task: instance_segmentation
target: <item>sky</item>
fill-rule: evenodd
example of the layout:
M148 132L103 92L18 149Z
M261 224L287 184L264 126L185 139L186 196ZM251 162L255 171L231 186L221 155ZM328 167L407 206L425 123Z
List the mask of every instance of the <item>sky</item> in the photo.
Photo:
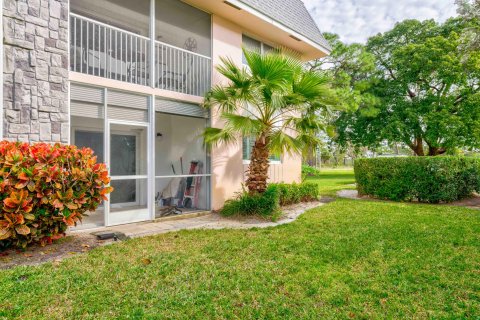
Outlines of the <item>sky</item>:
M380 32L384 32L390 30L396 22L408 19L419 19L417 20L434 19L437 21L443 21L452 16L456 16L456 7L453 0L303 0L306 6L316 21L322 32L330 32L339 34L342 41L349 43L358 42L365 43L367 38Z

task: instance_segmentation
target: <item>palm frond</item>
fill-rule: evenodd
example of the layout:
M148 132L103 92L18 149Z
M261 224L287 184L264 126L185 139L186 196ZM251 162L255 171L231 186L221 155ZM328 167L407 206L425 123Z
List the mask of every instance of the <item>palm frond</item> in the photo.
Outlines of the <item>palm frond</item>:
M209 127L204 130L202 135L205 146L209 147L213 147L217 146L221 144L232 144L238 141L238 136L232 132L228 130L217 128Z
M306 132L315 133L325 130L325 122L317 114L311 113L309 114L304 114L299 117L294 117L294 116L286 118L284 128L287 129L291 129L297 132L302 133L308 133Z
M235 62L230 58L225 58L223 57L219 59L223 63L216 67L217 71L229 80L238 88L243 88L248 87L251 81L248 72L245 68L237 66Z
M237 132L244 136L254 136L261 132L264 127L261 121L248 116L244 116L236 114L230 113L222 113L221 117L226 123L225 127L226 127L228 131L233 132Z
M304 147L303 142L296 137L292 136L281 130L277 130L269 136L269 147L272 154L279 155L285 152L289 154L295 154L302 153L303 147Z
M293 75L293 68L289 66L291 63L289 59L283 55L275 53L261 54L255 51L251 51L244 49L244 54L252 76L258 83L259 86L273 90L281 90L288 86L288 84L291 80Z
M203 107L207 109L212 109L213 106L217 106L221 112L234 112L236 109L236 98L228 88L220 85L216 85L207 92L204 100Z
M301 134L296 137L296 138L302 146L301 150L301 154L304 156L308 155L308 152L315 149L322 144L322 142L317 136L309 134Z
M325 76L318 72L312 71L302 72L293 84L293 92L302 97L306 101L314 101L318 99L323 99L330 96L334 94L334 93L329 86L329 78Z

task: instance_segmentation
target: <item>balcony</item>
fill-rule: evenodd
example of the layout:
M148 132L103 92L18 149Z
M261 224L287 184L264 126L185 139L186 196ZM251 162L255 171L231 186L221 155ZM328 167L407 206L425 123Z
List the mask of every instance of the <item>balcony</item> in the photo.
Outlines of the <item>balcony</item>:
M70 70L76 72L139 85L150 86L157 88L195 96L203 96L211 85L211 58L207 56L159 41L152 41L150 38L70 12L70 29L71 33L70 40ZM153 66L151 62L151 49L154 45ZM193 48L195 43L189 44L187 40L184 46Z

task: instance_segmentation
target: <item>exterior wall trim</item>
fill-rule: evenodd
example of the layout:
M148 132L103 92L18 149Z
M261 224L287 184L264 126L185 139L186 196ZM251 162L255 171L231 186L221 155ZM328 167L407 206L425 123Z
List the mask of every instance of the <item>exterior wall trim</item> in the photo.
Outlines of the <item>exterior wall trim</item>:
M69 81L92 86L105 87L112 89L122 90L145 95L153 95L169 99L183 101L195 104L202 104L204 99L201 97L160 89L149 87L151 86L146 86L128 83L116 80L108 79L101 77L84 74L70 71L69 74Z

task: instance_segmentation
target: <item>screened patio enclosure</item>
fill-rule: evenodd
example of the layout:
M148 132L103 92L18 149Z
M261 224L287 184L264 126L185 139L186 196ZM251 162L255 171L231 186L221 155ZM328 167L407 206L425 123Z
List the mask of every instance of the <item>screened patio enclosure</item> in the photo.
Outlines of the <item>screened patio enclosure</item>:
M71 143L81 147L88 147L94 150L98 162L106 162L111 178L111 184L114 188L108 199L94 212L90 212L78 228L89 228L152 220L157 218L210 209L210 167L208 155L199 136L208 123L208 115L197 105L174 101L158 97L138 95L126 92L72 83L70 87L71 93L70 109L71 113Z
M70 0L70 70L75 72L192 95L201 96L210 88L211 78L211 15L190 6L179 0Z

